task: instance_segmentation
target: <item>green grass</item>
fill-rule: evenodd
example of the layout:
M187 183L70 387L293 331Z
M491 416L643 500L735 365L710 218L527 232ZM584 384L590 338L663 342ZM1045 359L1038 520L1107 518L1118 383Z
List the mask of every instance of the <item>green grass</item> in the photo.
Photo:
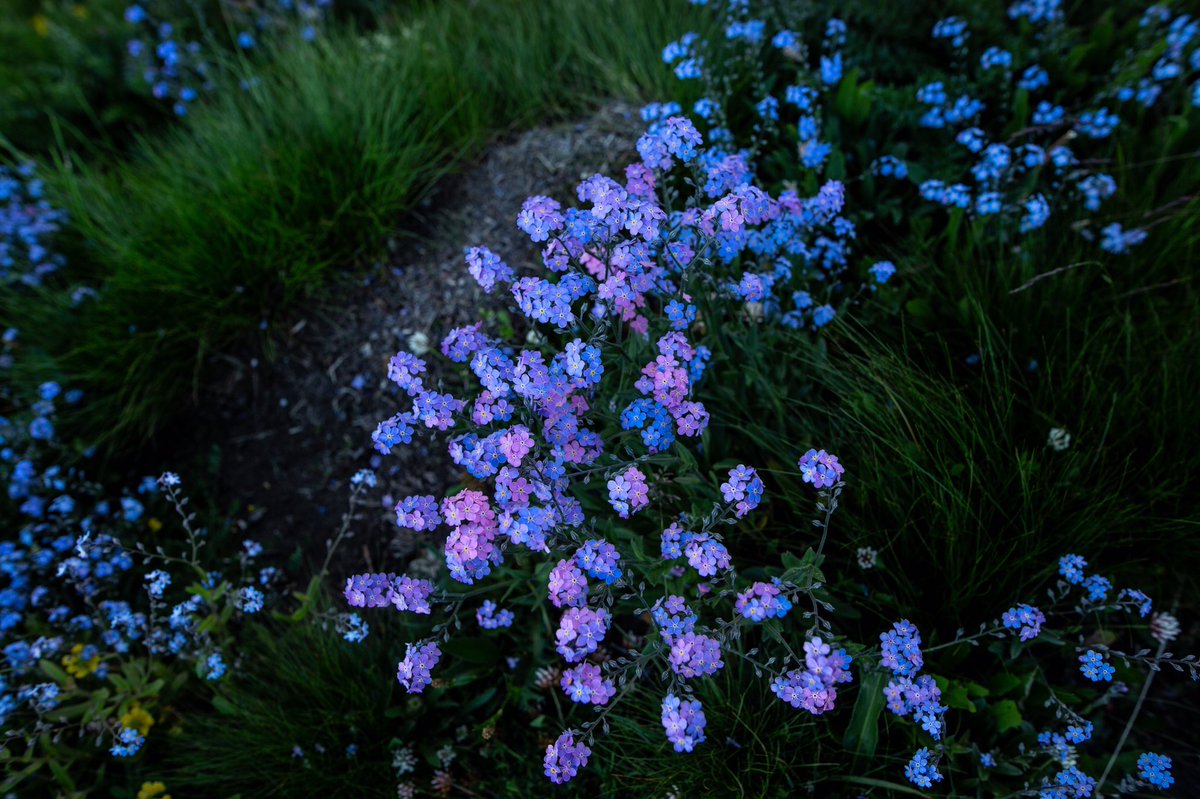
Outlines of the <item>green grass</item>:
M878 258L892 257L900 267L899 282L828 331L822 342L768 327L721 331L712 367L727 378L703 388L715 423L711 451L767 466L773 471L775 516L753 545L768 563L781 547L804 545L809 488L799 483L794 459L809 447L828 448L843 457L850 483L833 534L843 569L852 570L855 547L875 546L886 570L873 582L923 618L939 620L942 634L1000 613L1012 601L1041 594L1061 554L1078 552L1125 584L1162 585L1200 569L1193 538L1200 527L1200 430L1194 422L1194 386L1200 385L1200 299L1191 269L1200 247L1199 202L1188 193L1200 173L1184 156L1200 147L1200 134L1175 119L1152 132L1126 134L1112 171L1124 192L1109 210L1118 219L1178 200L1172 218L1152 227L1150 241L1127 256L1110 256L1083 242L1068 220L1056 220L1036 235L1004 239L955 219L938 229L913 218L911 229L866 228L859 236ZM1057 453L1046 442L1054 426L1071 432L1071 448Z
M53 376L86 389L93 399L79 428L113 446L137 444L191 407L210 356L286 315L294 302L327 286L331 274L345 272L379 251L381 241L447 171L463 164L502 131L584 112L603 97L664 97L676 81L660 60L661 45L691 23L674 4L611 0L586 4L557 0L541 4L444 2L411 10L368 37L344 29L312 47L282 48L250 92L223 85L209 105L173 129L140 142L129 160L94 164L62 154L49 178L54 199L68 210L82 243L72 254L73 269L102 291L99 299L49 325L28 326L31 345L47 354ZM0 302L19 326L45 307L30 309L25 294L6 292Z

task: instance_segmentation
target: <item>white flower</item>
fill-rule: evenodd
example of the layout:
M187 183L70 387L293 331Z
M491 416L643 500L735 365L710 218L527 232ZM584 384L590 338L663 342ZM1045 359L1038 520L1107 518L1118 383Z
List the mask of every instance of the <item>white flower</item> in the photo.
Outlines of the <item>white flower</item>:
M430 348L430 339L426 333L418 331L411 334L407 340L407 349L414 355L421 356L429 352Z
M1063 451L1070 447L1071 439L1070 433L1065 428L1052 428L1049 432L1048 441L1048 445L1056 451Z
M868 547L857 548L857 561L860 568L864 570L873 569L877 563L878 552L874 548Z
M446 744L436 752L436 756L443 769L448 769L456 758L456 754L451 744Z
M413 772L417 763L416 758L411 748L406 746L398 749L393 753L392 766L398 776L402 776L409 773Z
M1180 624L1176 617L1168 613L1153 613L1150 622L1150 633L1154 639L1163 644L1169 643L1177 638L1180 632Z

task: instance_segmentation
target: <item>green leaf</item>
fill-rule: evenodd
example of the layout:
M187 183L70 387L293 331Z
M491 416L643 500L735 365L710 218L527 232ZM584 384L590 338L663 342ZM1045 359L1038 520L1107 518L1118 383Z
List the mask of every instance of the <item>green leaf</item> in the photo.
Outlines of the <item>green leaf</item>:
M958 682L951 682L946 690L943 690L943 700L948 707L955 709L962 710L974 713L977 709L973 702L969 699L967 688L965 684Z
M44 673L60 685L64 685L70 681L70 678L66 671L56 664L48 660L39 660L39 666Z
M76 785L70 776L65 766L52 757L47 762L48 767L56 780L65 790L72 792L76 791Z
M786 551L781 554L781 563L785 569L800 569L803 564L802 560L789 551Z
M212 700L213 707L221 714L227 716L233 716L237 714L237 708L227 698L220 696L214 696Z
M932 324L935 317L935 313L932 305L926 298L916 298L905 303L905 309L907 312L919 326L928 326Z
M999 732L1004 732L1019 727L1024 719L1015 701L1006 699L991 706L989 710L995 721Z
M1014 692L1025 684L1026 678L1021 676L1005 673L999 673L992 677L989 683L991 693L998 696L1004 696Z
M884 676L881 672L871 672L862 677L859 693L843 741L843 745L857 754L869 759L874 756L879 738L878 721L885 703L882 691Z

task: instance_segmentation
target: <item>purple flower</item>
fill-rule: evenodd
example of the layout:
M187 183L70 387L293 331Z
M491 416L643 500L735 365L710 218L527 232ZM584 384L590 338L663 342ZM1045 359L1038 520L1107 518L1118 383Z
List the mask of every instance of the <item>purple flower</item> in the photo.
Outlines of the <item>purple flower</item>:
M505 457L509 465L516 467L520 466L524 457L533 450L535 442L529 430L524 425L516 425L502 434L499 440L499 450Z
M426 580L410 578L406 575L401 575L392 581L390 601L398 610L412 612L418 614L429 614L431 610L428 599L433 590L433 584Z
M815 716L833 709L837 697L836 684L852 681L849 669L851 659L844 649L832 652L831 647L819 638L814 638L804 644L806 669L794 669L772 680L771 690L782 700L798 709L803 708Z
M804 482L811 483L814 487L819 489L833 486L843 478L844 470L837 457L822 450L809 449L799 460L798 464Z
M606 634L610 618L607 610L571 607L565 611L556 634L557 650L570 664L578 662L596 650Z
M661 718L667 739L672 743L676 752L691 752L696 745L705 741L704 731L706 720L699 700L682 701L673 694L669 693L663 698Z
M629 515L648 505L648 486L644 474L635 467L631 466L623 472L613 477L607 484L610 503L622 518L629 518Z
M602 679L600 666L584 662L566 670L563 674L560 684L563 690L572 701L583 704L604 705L615 695L615 688L611 679Z
M582 742L576 742L572 731L568 730L561 734L554 744L547 747L544 759L544 773L554 784L562 784L567 782L577 775L579 769L587 765L591 750Z
M352 607L385 607L391 603L390 595L392 589L391 585L395 574L376 574L368 573L352 576L347 579L344 595L348 604Z
M723 666L719 642L715 639L691 632L676 637L672 643L668 658L671 668L682 677L691 678L713 674Z
M684 552L690 565L703 577L714 576L720 570L729 570L732 566L731 558L726 547L709 534L695 534L687 533L684 542Z
M739 518L743 517L760 504L764 489L763 484L753 468L740 464L728 473L728 480L720 486L724 501L735 504L735 515Z
M388 378L394 382L410 396L415 396L424 390L420 375L426 371L426 363L420 358L408 352L402 351L393 356L388 362Z
M432 583L402 575L398 577L390 573L367 574L353 575L347 579L344 595L349 605L353 607L383 607L394 605L399 611L408 611L420 614L429 614L431 610L428 599L433 589Z
M666 148L673 155L685 163L696 157L697 149L703 145L703 138L690 120L681 116L674 116L667 119L659 133Z
M464 363L470 360L474 353L489 346L489 339L481 331L482 322L452 329L448 335L444 338L441 344L441 352L456 363Z
M551 570L548 583L549 598L554 607L583 607L586 603L588 588L588 583L584 574L572 561L560 560L556 566Z
M735 608L740 615L754 622L762 622L769 618L783 618L792 607L792 603L782 595L778 587L770 583L756 582L748 589L738 594L735 603Z
M415 495L404 498L395 507L395 511L398 525L418 532L435 529L442 521L438 511L438 502L432 495Z
M618 564L620 559L619 554L613 545L605 541L595 540L588 540L577 551L575 557L576 563L591 577L603 580L607 584L612 584L622 577L622 572Z
M399 662L397 672L397 679L409 693L419 693L432 683L431 671L437 664L441 656L441 651L435 642L423 643L418 647L408 643L404 660Z
M683 597L671 595L657 601L651 611L652 618L658 626L661 637L669 644L675 638L694 631L695 624L698 618L694 612L688 607Z
M487 248L480 246L465 249L465 256L469 272L486 292L490 293L497 283L507 283L512 281L515 276L513 270L501 260L499 256Z
M564 218L560 211L561 205L556 201L546 196L534 196L525 200L517 220L517 227L529 235L532 241L537 242L546 241L552 233L562 229L564 225Z

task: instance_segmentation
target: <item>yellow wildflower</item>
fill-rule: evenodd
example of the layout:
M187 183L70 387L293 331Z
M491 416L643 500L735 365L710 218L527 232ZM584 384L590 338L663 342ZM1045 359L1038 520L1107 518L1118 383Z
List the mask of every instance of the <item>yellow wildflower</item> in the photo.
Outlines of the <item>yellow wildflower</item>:
M32 18L32 25L35 32L39 37L45 38L49 33L49 20L43 15L39 14Z
M166 788L165 784L161 782L144 782L137 795L136 799L171 799L170 794L165 794Z
M62 657L61 661L68 674L76 678L83 678L95 672L99 666L100 658L98 653L85 660L81 657L85 647L81 644L76 644L71 648L71 653Z
M149 528L151 532L156 533L163 528L163 523L153 516L147 522Z
M136 729L140 734L144 736L148 735L150 728L155 722L151 714L142 708L139 703L135 701L129 711L124 714L120 719L121 724L126 727Z

